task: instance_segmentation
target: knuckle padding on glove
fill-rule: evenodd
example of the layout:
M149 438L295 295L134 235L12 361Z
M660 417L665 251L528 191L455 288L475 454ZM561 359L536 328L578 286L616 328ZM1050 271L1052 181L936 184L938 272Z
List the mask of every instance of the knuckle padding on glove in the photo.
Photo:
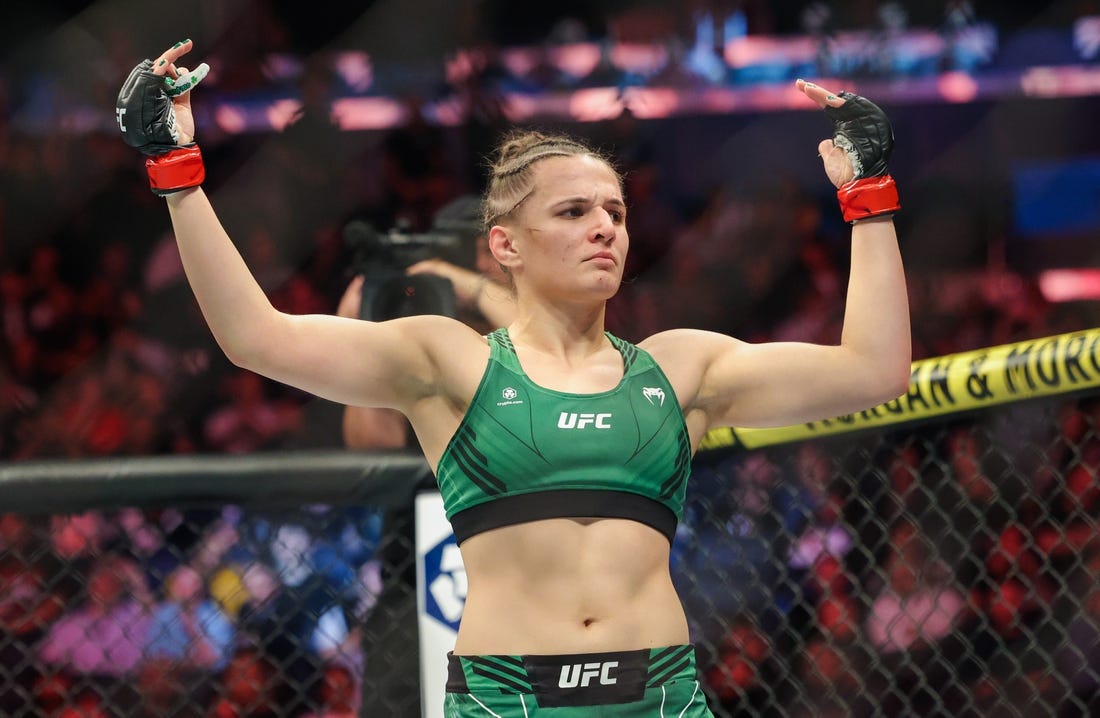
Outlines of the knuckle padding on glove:
M126 143L148 155L159 155L179 148L177 131L175 125L175 115L171 100L163 89L163 77L152 72L152 61L147 59L135 66L123 85L117 100L117 108L125 110L125 128L123 133Z
M861 96L848 92L839 92L839 96L845 100L844 104L838 107L826 106L825 114L833 124L835 144L844 148L852 159L856 179L886 175L887 163L892 153L894 141L891 125L886 115L878 106Z

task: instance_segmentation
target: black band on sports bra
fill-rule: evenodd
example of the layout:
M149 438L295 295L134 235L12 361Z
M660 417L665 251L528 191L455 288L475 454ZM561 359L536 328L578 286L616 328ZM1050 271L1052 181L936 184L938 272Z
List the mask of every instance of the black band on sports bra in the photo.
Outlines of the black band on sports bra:
M670 509L658 501L633 493L618 491L587 489L578 490L558 489L498 498L463 510L451 517L450 521L459 544L478 533L505 526L551 518L577 518L582 517L631 519L649 526L664 535L671 545L676 531L677 518Z

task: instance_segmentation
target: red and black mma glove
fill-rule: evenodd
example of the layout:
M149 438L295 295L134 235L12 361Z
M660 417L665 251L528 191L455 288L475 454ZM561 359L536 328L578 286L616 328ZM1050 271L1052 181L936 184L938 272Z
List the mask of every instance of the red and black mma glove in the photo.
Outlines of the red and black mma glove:
M894 138L889 120L880 107L863 97L846 91L837 94L846 101L839 107L825 106L824 111L833 124L833 143L847 152L854 171L854 179L838 188L837 194L844 220L850 223L871 217L891 214L901 209L895 180L888 174L887 163L893 151Z
M162 196L200 185L206 179L201 153L196 143L180 145L173 102L163 76L152 72L153 61L146 59L134 68L120 90L116 104L116 118L126 143L148 156L146 163L150 187L155 194Z

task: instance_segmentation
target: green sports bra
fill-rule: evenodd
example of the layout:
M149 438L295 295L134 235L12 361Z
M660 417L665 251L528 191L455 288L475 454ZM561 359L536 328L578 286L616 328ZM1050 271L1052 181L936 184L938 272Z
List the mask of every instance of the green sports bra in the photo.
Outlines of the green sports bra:
M656 529L672 541L682 511L691 458L688 433L680 405L663 371L647 352L608 333L607 337L623 357L624 377L613 390L592 394L571 394L543 388L531 381L523 371L506 329L499 329L488 335L490 354L488 365L464 418L441 457L435 472L447 514L459 543L480 532L507 525L548 518L590 517L635 519Z

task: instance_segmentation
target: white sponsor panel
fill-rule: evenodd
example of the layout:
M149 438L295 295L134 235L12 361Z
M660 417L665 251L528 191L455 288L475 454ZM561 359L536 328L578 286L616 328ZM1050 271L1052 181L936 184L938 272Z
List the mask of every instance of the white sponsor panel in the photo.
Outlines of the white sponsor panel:
M417 593L422 713L423 718L444 718L443 708L447 675L447 652L453 650L457 634L457 626L462 614L467 590L466 574L450 523L446 517L441 495L437 492L426 492L417 495L415 502L415 544L417 568Z

